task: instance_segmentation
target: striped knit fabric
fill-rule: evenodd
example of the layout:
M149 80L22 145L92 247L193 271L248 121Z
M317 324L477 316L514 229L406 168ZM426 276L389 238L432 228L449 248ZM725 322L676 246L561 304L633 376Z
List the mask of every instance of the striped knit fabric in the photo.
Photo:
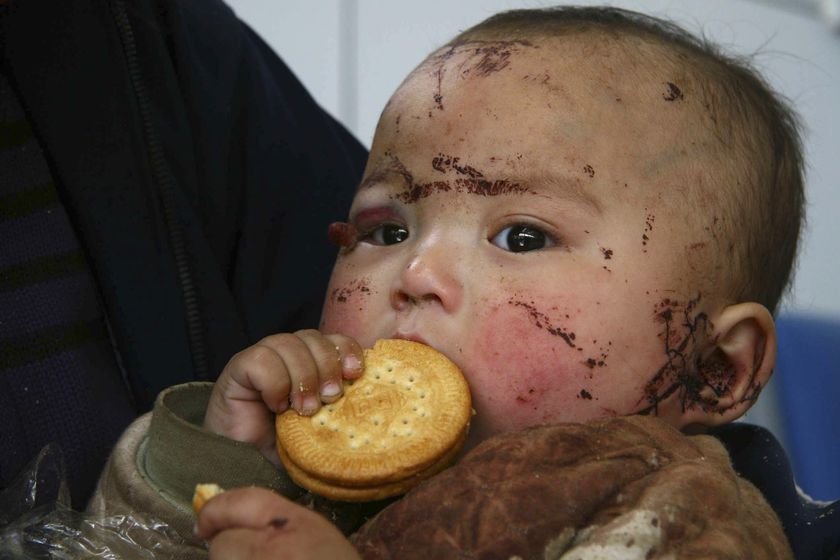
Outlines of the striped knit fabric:
M118 435L134 416L134 409L115 356L98 297L97 288L70 219L58 195L47 161L6 76L0 71L0 487L6 487L46 443L58 443L64 455L74 506L83 506L96 481L102 465ZM81 142L85 131L79 131Z

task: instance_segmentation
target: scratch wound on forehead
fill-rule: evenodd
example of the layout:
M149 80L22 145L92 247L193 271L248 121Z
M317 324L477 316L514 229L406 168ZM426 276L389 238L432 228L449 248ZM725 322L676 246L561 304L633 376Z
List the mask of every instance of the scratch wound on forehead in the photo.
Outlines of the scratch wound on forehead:
M445 173L452 170L459 174L475 178L483 177L482 173L470 165L460 163L460 158L440 153L432 161L432 167L436 170Z
M431 164L433 169L449 176L444 180L421 182L415 181L414 175L399 158L390 152L385 152L386 163L378 167L363 180L360 186L361 190L382 182L386 182L389 175L395 175L401 179L400 191L392 197L404 203L412 203L439 192L453 192L471 194L482 196L493 196L515 194L537 194L521 183L504 178L495 179L486 177L483 173L474 167L461 162L460 158L441 154L433 158Z
M432 73L436 80L436 86L433 96L434 105L439 110L444 110L442 84L448 70L447 64L450 60L459 55L466 55L455 67L458 77L467 78L472 76L485 77L498 72L509 66L513 56L520 52L525 48L535 49L539 47L528 41L523 40L503 41L475 40L468 40L448 47L429 58L424 66L431 66Z

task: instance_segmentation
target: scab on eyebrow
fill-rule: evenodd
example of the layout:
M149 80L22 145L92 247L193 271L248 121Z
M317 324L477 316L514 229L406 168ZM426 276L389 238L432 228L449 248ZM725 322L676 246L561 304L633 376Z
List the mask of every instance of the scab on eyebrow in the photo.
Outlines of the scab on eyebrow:
M483 174L472 166L460 163L460 158L440 153L432 161L432 167L436 170L442 173L446 173L453 169L456 173L474 178L484 178Z
M474 167L461 162L460 158L443 154L439 154L433 158L431 164L433 169L446 175L454 175L455 177L442 180L420 183L416 182L413 175L398 157L389 152L385 152L387 163L370 174L360 185L360 191L384 180L389 174L396 175L402 179L402 191L392 197L404 203L412 203L439 192L451 192L473 194L481 196L493 196L509 194L537 194L521 183L505 179L489 179L480 171Z

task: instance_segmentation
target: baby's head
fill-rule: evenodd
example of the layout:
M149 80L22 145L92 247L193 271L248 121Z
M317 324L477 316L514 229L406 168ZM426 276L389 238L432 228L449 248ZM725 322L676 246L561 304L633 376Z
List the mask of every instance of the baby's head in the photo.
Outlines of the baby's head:
M424 341L445 353L465 371L474 399L473 439L544 422L580 421L610 415L654 412L680 428L726 423L748 410L771 374L775 358L774 310L787 284L795 254L803 203L800 147L792 115L749 69L717 54L669 24L616 9L570 8L502 13L465 32L426 59L401 85L382 113L363 180L350 212L350 223L360 234L348 237L335 267L322 319L322 330L347 334L370 346L376 338L402 337Z

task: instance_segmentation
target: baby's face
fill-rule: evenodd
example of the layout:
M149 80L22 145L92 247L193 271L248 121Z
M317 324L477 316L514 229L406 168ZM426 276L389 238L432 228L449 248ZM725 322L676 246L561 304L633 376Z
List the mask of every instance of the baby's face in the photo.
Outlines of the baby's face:
M682 139L688 122L677 77L664 75L645 80L619 60L584 52L559 44L535 43L474 43L440 52L408 78L383 111L364 178L350 212L350 222L360 233L357 245L343 249L334 270L322 320L323 331L348 334L369 347L378 338L401 337L425 342L443 352L464 370L474 398L473 442L499 432L546 422L577 421L646 410L666 396L682 396L690 407L693 393L687 375L693 359L694 337L702 338L709 328L702 313L717 304L700 286L706 286L705 251L711 250L714 219L686 220L679 195L687 181L703 179L684 163L692 145ZM634 76L620 79L622 69Z

